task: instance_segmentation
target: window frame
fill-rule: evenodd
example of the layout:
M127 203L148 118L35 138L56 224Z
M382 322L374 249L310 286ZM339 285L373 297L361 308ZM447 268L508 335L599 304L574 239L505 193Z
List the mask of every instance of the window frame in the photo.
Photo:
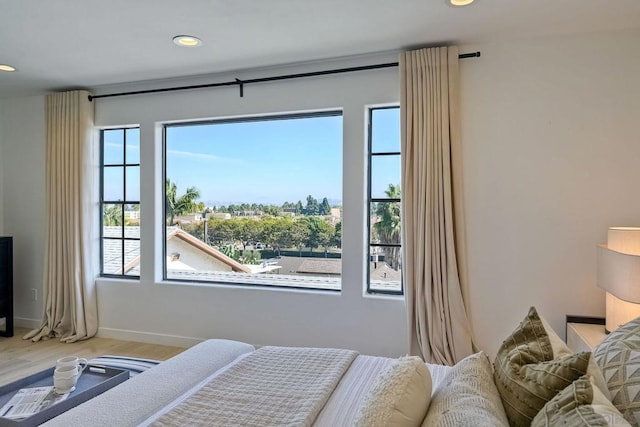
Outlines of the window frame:
M140 200L134 201L127 201L127 196L126 192L127 184L127 167L141 167L141 162L128 164L126 156L127 148L127 130L134 129L140 130L140 126L120 126L122 127L104 128L100 128L100 186L99 190L100 232L100 277L133 280L140 280L140 275L136 275L126 274L125 269L126 264L125 259L126 250L125 249L125 241L136 241L140 242L141 238L126 237L125 232L125 205L141 205ZM121 167L123 170L123 201L110 201L104 199L104 173L106 167ZM104 136L106 131L113 131L115 130L121 130L123 134L123 158L122 163L105 164L104 153ZM121 268L122 274L108 273L104 273L104 239L111 240L117 240L121 242ZM121 208L121 233L120 237L104 237L104 209L105 205L119 205Z
M402 237L399 244L392 244L388 243L384 244L371 242L371 217L372 211L371 209L372 203L386 202L395 203L401 203L401 198L372 198L372 165L374 157L401 156L401 151L373 152L373 112L376 110L384 110L395 109L400 110L400 105L375 106L368 107L367 116L367 215L366 246L367 250L366 257L366 293L369 295L379 295L400 296L404 296L404 285L401 277L399 291L394 290L374 289L371 288L371 247L394 247L402 249Z
M162 279L166 282L176 282L202 286L213 285L219 285L235 287L245 287L282 290L296 290L334 294L340 294L343 290L343 275L341 269L339 289L318 288L309 286L281 285L253 283L242 280L240 276L238 280L203 280L168 277L167 260L167 227L166 222L167 202L166 191L167 169L167 129L174 127L199 126L209 125L277 121L285 120L328 117L342 117L342 131L341 145L344 150L344 111L342 108L288 113L263 114L224 118L201 120L192 120L162 123L162 211ZM344 171L344 157L340 166ZM344 186L344 177L342 187Z

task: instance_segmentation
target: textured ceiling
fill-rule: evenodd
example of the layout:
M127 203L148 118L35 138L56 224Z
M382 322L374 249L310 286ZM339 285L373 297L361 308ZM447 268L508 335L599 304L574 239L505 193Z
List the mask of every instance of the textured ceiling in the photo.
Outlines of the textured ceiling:
M444 0L325 0L312 2L305 0L138 0L0 0L0 62L15 66L19 72L0 74L0 98L30 95L56 89L84 87L197 75L317 60L450 42L466 43L517 37L530 37L640 28L640 0L478 0L473 5L463 8L450 7ZM204 40L204 46L193 49L179 48L170 41L176 34L192 34Z

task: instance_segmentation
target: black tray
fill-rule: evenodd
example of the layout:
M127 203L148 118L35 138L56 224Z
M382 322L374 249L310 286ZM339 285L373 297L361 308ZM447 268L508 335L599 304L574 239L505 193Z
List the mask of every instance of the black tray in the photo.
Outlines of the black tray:
M29 417L17 420L0 417L0 427L8 427L12 426L29 427L36 426L98 395L123 382L129 378L129 371L101 366L88 365L78 380L75 390L69 394L68 398L53 405ZM0 387L0 408L6 404L20 388L52 386L54 369L53 367ZM92 366L101 372L92 371Z

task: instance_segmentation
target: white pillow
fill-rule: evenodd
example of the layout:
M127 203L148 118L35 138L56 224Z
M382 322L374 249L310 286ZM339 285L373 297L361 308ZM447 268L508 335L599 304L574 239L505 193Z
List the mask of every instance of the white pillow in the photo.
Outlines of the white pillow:
M484 351L471 355L457 363L442 380L434 392L428 412L422 425L424 427L488 427L509 426L499 393L494 382L491 363Z
M405 357L399 359L377 378L374 384L363 401L355 421L356 427L414 426L420 426L427 412L431 398L432 384L430 372L422 360L417 357Z

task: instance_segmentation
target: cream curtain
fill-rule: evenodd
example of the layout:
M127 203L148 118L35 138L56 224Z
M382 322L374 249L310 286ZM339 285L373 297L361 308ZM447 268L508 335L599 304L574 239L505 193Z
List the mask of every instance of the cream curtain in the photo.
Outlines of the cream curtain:
M453 364L471 353L473 349L471 330L464 304L462 282L465 277L464 223L462 201L461 151L459 129L459 102L458 51L457 47L441 47L404 52L400 57L401 94L402 209L403 273L410 339L410 353L421 356L429 363Z
M72 342L88 338L96 334L98 325L95 281L95 264L92 250L95 246L95 224L97 213L91 201L96 177L95 151L92 139L93 117L93 105L88 99L89 93L84 90L51 94L46 97L46 205L47 233L45 242L44 283L45 304L42 325L25 335L24 339L38 340L48 337L58 337L64 342Z

